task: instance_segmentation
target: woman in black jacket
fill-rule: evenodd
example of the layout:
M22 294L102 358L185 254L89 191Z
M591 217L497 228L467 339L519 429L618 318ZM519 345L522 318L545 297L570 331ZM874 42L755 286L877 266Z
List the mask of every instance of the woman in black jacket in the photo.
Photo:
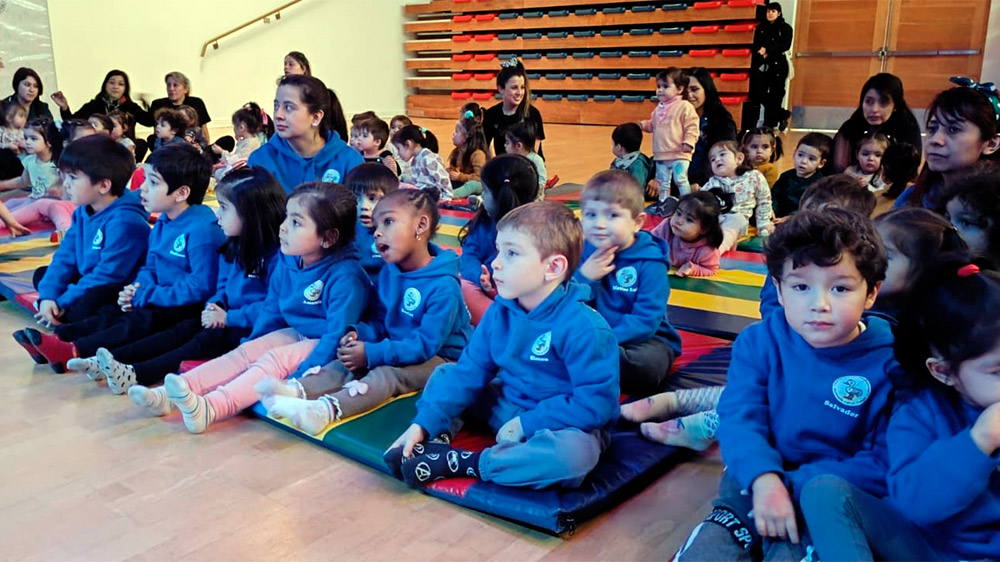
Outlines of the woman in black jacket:
M73 118L86 119L95 114L107 114L116 110L132 115L134 122L148 126L153 126L152 116L147 108L142 107L130 98L130 83L127 74L121 70L114 69L108 72L102 84L101 91L91 100L86 103L76 112L72 112L68 102L63 92L58 91L51 95L51 99L60 109L61 116L64 121ZM125 132L127 136L134 141L135 137L134 129Z
M787 121L788 113L782 106L789 71L786 53L792 46L792 28L782 17L781 5L777 2L769 2L766 8L766 20L758 25L754 33L749 91L750 101L762 105L764 109L764 122L766 126L777 127L780 122Z
M697 67L689 70L689 83L687 89L687 99L694 107L700 119L700 135L695 147L688 173L689 182L693 185L704 185L712 175L708 159L708 152L712 145L723 140L736 140L737 127L732 116L722 103L712 77L706 68Z
M902 81L896 76L889 73L880 73L870 77L861 88L858 107L848 120L841 125L834 139L832 166L833 170L838 173L842 172L854 162L860 139L867 134L876 132L884 134L889 140L890 144L908 143L917 149L919 158L923 144L919 123L905 101Z

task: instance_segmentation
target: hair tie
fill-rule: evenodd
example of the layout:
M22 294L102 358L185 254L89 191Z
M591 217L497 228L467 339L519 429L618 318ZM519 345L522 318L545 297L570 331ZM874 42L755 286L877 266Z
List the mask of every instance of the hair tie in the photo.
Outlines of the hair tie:
M963 266L957 270L957 276L961 278L969 277L981 272L980 268L974 264L969 264L967 265Z
M463 115L464 118L468 119L472 119L475 115L471 110L466 110Z
M268 119L269 119L267 114L263 108L260 109L260 113L261 121L262 125L267 126L268 124Z
M420 127L420 129L421 133L426 134L428 132L426 128L422 127Z
M1000 123L1000 99L996 85L992 82L979 83L971 78L962 76L950 77L951 82L961 87L969 88L974 90L985 96L992 106L994 111L995 119Z

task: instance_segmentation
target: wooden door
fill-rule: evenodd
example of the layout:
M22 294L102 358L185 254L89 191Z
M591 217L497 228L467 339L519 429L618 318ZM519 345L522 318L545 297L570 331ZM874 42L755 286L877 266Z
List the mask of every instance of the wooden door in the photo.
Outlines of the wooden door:
M790 86L790 100L797 127L836 129L857 105L861 86L868 77L879 72L890 72L902 78L908 104L915 109L925 108L937 92L947 87L950 75L966 75L978 78L981 70L990 3L984 0L800 0L798 4L793 47L795 75Z

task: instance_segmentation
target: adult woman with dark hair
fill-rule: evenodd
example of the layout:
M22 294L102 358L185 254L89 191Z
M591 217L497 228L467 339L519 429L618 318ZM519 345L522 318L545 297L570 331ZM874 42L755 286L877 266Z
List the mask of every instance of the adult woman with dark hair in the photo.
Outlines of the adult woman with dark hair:
M331 102L326 118L329 128L338 134L344 142L349 140L346 116L336 93L332 89L326 88ZM302 75L307 76L312 76L309 60L304 54L298 51L291 51L285 56L283 67L284 76Z
M340 183L351 169L363 162L362 155L347 145L330 127L325 115L330 111L330 102L326 87L323 82L313 77L301 75L291 75L281 78L276 92L273 119L276 132L266 144L252 153L247 162L249 166L260 166L271 172L282 186L289 193L300 184L313 181Z
M43 118L52 121L53 117L47 104L41 100L43 89L42 81L37 73L33 69L26 67L20 67L15 71L12 82L12 88L14 93L7 97L5 101L15 101L24 107L28 114L27 121L32 121Z
M766 7L766 19L756 27L753 40L749 94L750 100L764 106L764 125L776 128L780 123L787 121L789 112L782 107L789 70L786 52L792 47L792 27L783 19L781 5L777 2L769 2Z
M136 123L140 123L148 126L152 125L152 115L145 109L131 99L130 94L130 82L127 74L123 70L113 69L106 74L101 90L94 98L86 103L76 112L72 112L66 97L61 90L52 94L51 99L59 107L62 120L67 120L73 118L87 119L94 114L108 114L115 110L130 114ZM134 128L124 132L129 138L135 140ZM137 153L145 151L145 146L136 146Z
M834 139L832 165L834 170L839 173L844 171L851 165L858 148L857 142L868 133L883 133L891 143L908 143L920 150L922 146L920 126L905 101L902 82L897 76L887 73L881 73L870 77L861 88L858 107L849 119L842 124Z
M736 140L737 127L732 115L723 105L713 80L708 70L702 66L689 70L689 82L687 90L687 99L695 108L700 120L700 134L688 172L688 180L693 185L703 186L712 175L708 158L709 149L717 142L725 140Z
M503 60L496 80L497 88L503 100L485 111L483 119L483 127L487 142L487 148L492 143L494 155L505 154L505 131L513 124L524 122L528 124L533 132L537 141L545 140L544 128L541 114L531 103L530 87L524 66L516 58ZM544 158L541 143L536 142L536 152Z

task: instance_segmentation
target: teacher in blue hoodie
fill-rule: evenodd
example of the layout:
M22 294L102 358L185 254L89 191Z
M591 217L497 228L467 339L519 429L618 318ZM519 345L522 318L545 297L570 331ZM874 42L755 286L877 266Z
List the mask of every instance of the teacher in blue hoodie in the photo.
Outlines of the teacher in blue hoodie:
M330 101L327 89L323 82L313 77L301 75L284 76L279 82L275 98L273 119L276 133L265 145L251 154L247 165L261 167L271 172L288 194L299 184L314 181L341 183L348 171L364 162L360 153L348 146L334 131L330 130L324 116L330 112Z

